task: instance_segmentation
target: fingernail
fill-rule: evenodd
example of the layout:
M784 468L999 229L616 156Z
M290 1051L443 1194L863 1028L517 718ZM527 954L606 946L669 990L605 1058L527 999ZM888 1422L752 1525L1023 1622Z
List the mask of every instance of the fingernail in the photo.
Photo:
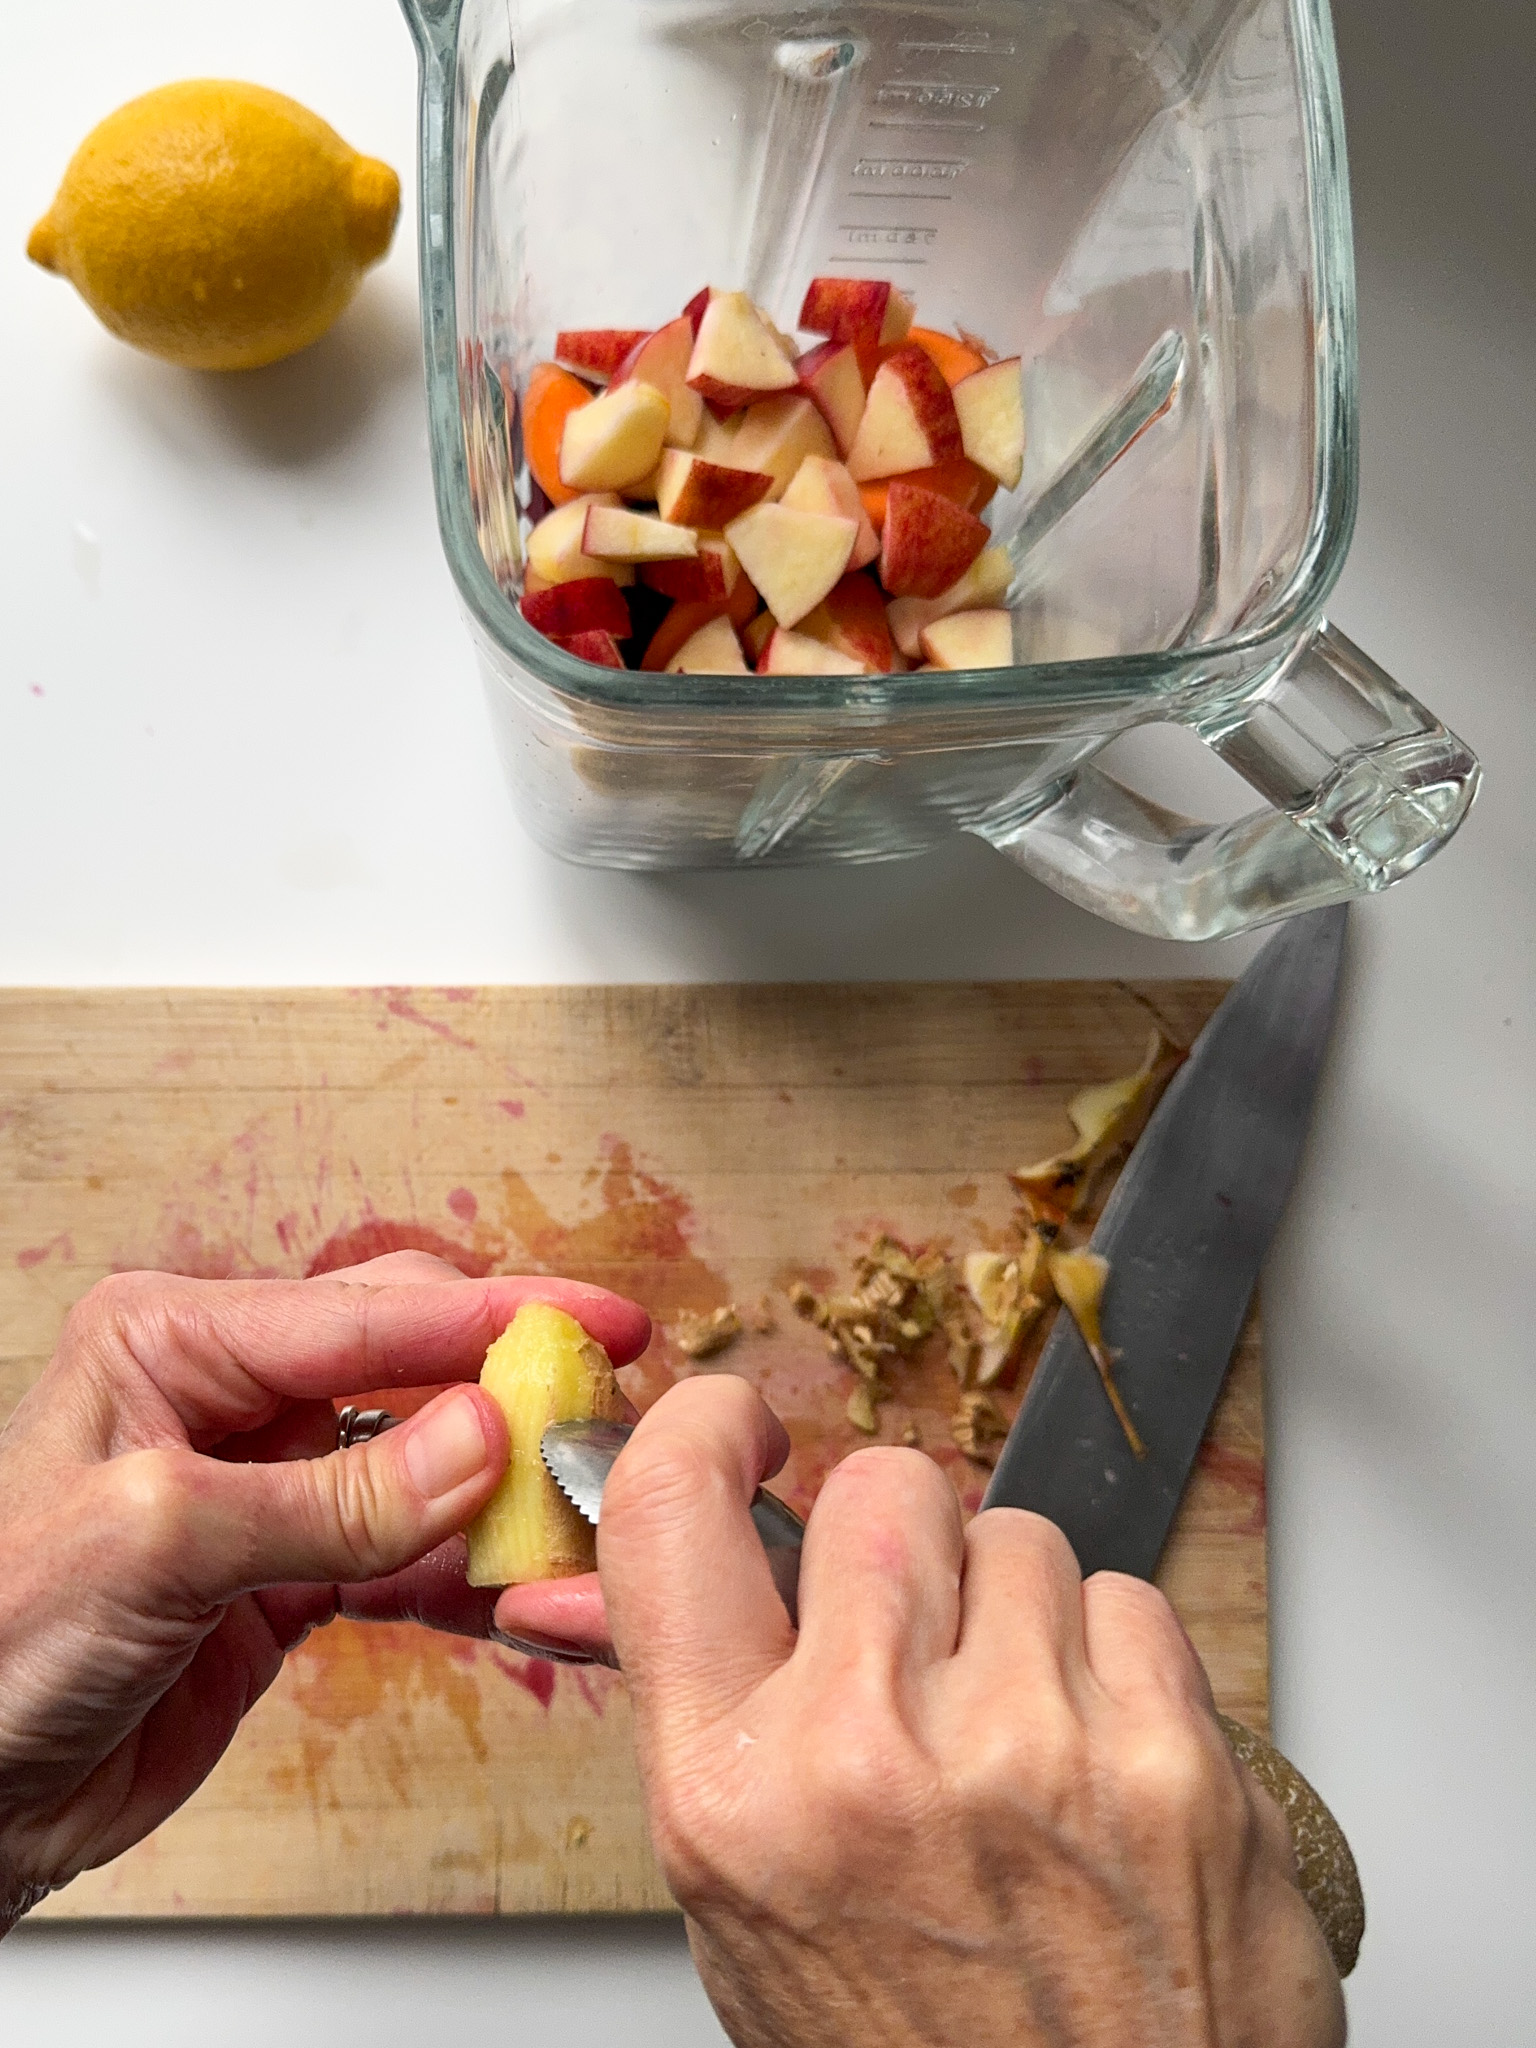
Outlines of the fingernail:
M423 1496L434 1499L445 1496L481 1471L487 1463L487 1446L477 1404L468 1396L460 1396L432 1410L405 1433L404 1455L409 1475Z
M576 1665L589 1665L601 1661L597 1654L580 1651L545 1639L515 1635L493 1628L490 1633L493 1640L531 1658L556 1663Z

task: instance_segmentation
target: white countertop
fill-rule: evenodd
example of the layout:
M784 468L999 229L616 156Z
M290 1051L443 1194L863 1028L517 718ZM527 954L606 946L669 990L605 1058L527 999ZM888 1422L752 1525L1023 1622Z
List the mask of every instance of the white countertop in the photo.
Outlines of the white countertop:
M236 10L184 0L75 0L8 19L0 148L0 980L10 984L558 981L1229 972L1249 948L1185 950L1132 939L1066 908L977 844L900 867L813 875L633 877L565 869L531 847L508 810L433 520L418 361L411 208L389 260L333 335L300 359L242 380L186 378L113 344L67 289L20 259L25 234L86 127L137 90L197 73L255 78L296 95L407 174L413 161L414 65L405 26L383 0L275 0ZM1432 0L1338 0L1359 244L1365 454L1360 526L1333 616L1482 754L1488 782L1472 821L1441 861L1355 915L1342 1017L1306 1172L1268 1279L1275 1732L1336 1807L1362 1863L1371 1921L1349 2004L1361 2048L1524 2048L1536 2027L1536 1371L1532 1364L1532 852L1522 788L1536 777L1530 183L1524 139L1534 19L1522 0L1452 12ZM276 1928L25 1928L0 1948L0 2015L18 2045L394 2047L503 2027L514 1995L521 2035L550 2047L719 2041L675 1924L613 1922ZM1163 792L1234 809L1225 769L1142 742Z

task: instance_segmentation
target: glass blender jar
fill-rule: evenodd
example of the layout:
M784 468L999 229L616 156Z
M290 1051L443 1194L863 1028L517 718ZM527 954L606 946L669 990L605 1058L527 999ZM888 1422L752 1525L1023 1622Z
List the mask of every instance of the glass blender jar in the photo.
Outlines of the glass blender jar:
M549 850L591 865L656 868L870 860L918 853L953 831L972 832L1082 906L1144 934L1209 939L1392 884L1445 844L1472 803L1480 771L1466 747L1323 617L1351 532L1357 484L1353 272L1338 84L1326 0L856 0L833 9L744 0L404 0L421 61L421 263L432 451L442 539L477 648L498 745L523 823ZM986 518L1011 557L1015 666L973 672L811 677L652 674L592 667L544 640L518 613L524 543L539 501L522 449L518 397L561 328L661 326L706 285L747 291L787 330L812 275L886 277L914 296L924 326L968 329L1022 362L1028 446L1021 484L994 497ZM1262 805L1237 823L1210 826L1165 812L1092 764L1118 732L1153 721L1187 726L1253 785Z

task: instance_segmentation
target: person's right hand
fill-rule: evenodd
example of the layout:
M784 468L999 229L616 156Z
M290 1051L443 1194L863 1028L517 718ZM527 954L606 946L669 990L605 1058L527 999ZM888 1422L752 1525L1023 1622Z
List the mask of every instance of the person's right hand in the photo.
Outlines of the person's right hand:
M738 2048L1261 2048L1336 2048L1345 2036L1341 1990L1320 1931L1295 1884L1290 1841L1280 1812L1235 1760L1217 1724L1203 1668L1164 1598L1144 1582L1104 1573L1082 1582L1065 1537L1041 1517L999 1508L963 1527L953 1488L938 1466L914 1450L858 1451L828 1476L806 1529L798 1638L775 1592L746 1504L788 1453L785 1433L745 1382L721 1376L685 1381L655 1404L617 1462L604 1494L598 1557L609 1623L631 1694L652 1837L667 1880L687 1915L694 1956L710 1998Z

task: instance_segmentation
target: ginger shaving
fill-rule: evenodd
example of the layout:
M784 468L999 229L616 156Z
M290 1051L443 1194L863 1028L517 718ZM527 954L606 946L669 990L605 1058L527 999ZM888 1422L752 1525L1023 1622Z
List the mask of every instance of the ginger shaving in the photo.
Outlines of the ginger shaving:
M1081 1089L1067 1104L1067 1114L1078 1137L1069 1149L1037 1164L1016 1170L1011 1176L1037 1223L1054 1229L1085 1206L1104 1169L1129 1150L1185 1054L1154 1028L1141 1066L1133 1074Z
M958 1449L967 1457L987 1465L995 1465L999 1447L1007 1435L1009 1426L1006 1418L989 1395L976 1391L962 1394L951 1424L953 1439Z
M677 1346L686 1356L700 1360L712 1357L724 1351L742 1335L744 1326L740 1313L734 1305L725 1305L705 1314L690 1311L681 1313L668 1332Z
M962 1268L966 1291L983 1321L975 1360L975 1385L986 1388L1003 1382L1016 1369L1024 1339L1047 1303L1048 1276L1043 1270L1044 1247L1037 1231L1030 1229L1022 1249L1013 1255L995 1252L972 1252L965 1256Z
M1134 1455L1140 1460L1146 1457L1146 1447L1125 1406L1114 1377L1112 1355L1103 1341L1099 1310L1110 1270L1108 1260L1090 1251L1054 1251L1047 1255L1050 1277L1058 1296L1072 1317L1098 1371L1112 1407Z

